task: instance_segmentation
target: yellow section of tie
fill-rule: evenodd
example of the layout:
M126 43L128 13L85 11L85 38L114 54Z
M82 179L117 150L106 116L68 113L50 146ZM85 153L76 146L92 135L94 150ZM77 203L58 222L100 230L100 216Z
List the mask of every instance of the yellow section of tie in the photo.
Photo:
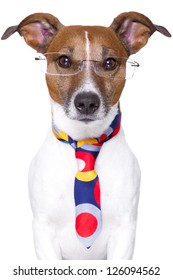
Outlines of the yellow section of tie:
M91 170L91 171L84 172L78 171L76 175L76 178L81 181L88 182L94 180L96 178L97 174L95 170Z

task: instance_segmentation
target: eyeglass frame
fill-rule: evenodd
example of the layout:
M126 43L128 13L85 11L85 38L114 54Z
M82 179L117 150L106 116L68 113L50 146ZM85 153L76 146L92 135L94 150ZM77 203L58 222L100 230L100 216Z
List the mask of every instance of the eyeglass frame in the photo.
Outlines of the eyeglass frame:
M95 66L96 63L102 63L102 61L95 60L91 60L85 59L84 60L80 60L76 61L79 62L78 69L79 70L75 73L69 74L52 73L44 71L45 74L47 75L62 76L66 77L76 75L83 71L83 68L84 62L91 62L95 63L94 66ZM35 60L38 61L42 61L46 60L47 61L46 55L60 54L66 56L67 56L66 54L59 52L48 52L46 53L41 54L37 57L35 57ZM131 67L139 67L140 65L139 63L131 59L123 57L114 58L117 60L124 59L126 60L126 64L127 62L131 64ZM109 77L105 77L98 74L97 71L96 67L94 67L94 72L98 75L98 76L106 78L111 78L111 74ZM134 71L130 78L126 78L124 79L129 79L133 77L135 71ZM107 72L111 72L116 70L108 70ZM114 79L114 77L116 74L115 72L112 76ZM44 58L40 56L41 55L45 56L44 57ZM113 58L115 57L111 57L109 58ZM117 69L116 73L118 71ZM106 70L104 71L106 72Z

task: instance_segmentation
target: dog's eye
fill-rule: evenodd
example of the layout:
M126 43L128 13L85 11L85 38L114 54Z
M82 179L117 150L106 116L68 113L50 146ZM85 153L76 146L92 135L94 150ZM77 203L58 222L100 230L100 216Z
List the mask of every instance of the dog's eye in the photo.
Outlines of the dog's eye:
M114 58L108 58L104 61L103 66L104 70L107 71L112 71L116 69L118 65L118 61Z
M63 68L70 68L72 63L70 58L67 56L63 55L61 56L57 59L57 61L58 65Z

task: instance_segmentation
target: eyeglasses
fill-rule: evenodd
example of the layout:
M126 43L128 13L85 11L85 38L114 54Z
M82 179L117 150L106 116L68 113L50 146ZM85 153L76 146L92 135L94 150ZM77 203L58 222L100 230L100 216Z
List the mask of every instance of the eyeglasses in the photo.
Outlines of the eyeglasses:
M92 68L97 75L104 78L108 78L113 79L111 78L123 79L123 80L132 78L135 72L135 68L140 66L138 63L130 59L125 58L121 57L122 58L108 57L102 61L88 60L74 60L69 56L65 54L57 52L48 52L50 53L40 54L34 59L40 61L42 71L47 75L68 76L76 75L83 71L86 65Z

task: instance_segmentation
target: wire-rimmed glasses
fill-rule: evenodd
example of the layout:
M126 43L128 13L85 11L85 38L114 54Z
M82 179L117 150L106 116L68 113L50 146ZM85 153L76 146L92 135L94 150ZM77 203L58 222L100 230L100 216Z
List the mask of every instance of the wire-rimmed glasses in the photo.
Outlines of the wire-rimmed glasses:
M42 71L47 75L68 76L76 75L83 71L83 70L86 65L92 68L97 75L104 78L111 78L123 79L123 80L132 78L135 72L135 68L141 66L137 62L132 60L128 58L120 57L108 57L102 61L92 60L75 60L63 53L57 52L49 52L44 54L39 54L35 59L40 61Z

